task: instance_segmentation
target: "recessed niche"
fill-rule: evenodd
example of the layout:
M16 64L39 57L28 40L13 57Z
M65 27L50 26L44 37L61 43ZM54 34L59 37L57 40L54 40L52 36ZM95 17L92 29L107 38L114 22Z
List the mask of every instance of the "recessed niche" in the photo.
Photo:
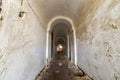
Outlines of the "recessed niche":
M22 20L25 16L25 12L24 11L20 11L18 15Z

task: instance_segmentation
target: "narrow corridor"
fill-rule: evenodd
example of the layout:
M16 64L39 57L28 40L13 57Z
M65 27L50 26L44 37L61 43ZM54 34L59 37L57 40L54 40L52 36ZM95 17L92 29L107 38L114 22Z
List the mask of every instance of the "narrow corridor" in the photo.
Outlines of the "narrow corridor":
M52 23L54 24L51 28L49 34L51 37L48 38L48 43L52 45L48 45L49 47L49 49L47 53L48 54L49 54L49 58L48 56L47 54L46 60L46 62L50 62L46 64L48 65L44 67L43 70L42 69L38 75L35 80L93 80L88 76L77 66L76 65L77 62L75 61L77 58L75 52L76 48L75 50L75 36L74 31L71 25L68 20L63 19L59 19L57 20L56 20ZM51 55L51 60L49 59L50 55Z
M0 80L91 80L91 78L94 80L120 80L120 0L0 0ZM61 49L64 48L64 51ZM59 44L59 48L57 47Z

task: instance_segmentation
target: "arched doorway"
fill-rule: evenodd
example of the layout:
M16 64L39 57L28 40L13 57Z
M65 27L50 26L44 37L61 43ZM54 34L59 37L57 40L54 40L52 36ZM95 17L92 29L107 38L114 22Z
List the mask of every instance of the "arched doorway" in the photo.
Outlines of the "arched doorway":
M77 64L77 60L76 47L76 39L75 30L74 28L71 20L67 18L63 17L58 17L56 18L55 18L49 22L47 33L47 39L46 43L47 41L46 48L47 46L46 52L46 56L47 62L48 62L55 57L55 55L57 51L57 47L56 47L59 43L63 45L64 51L63 49L64 55L65 57L70 60L76 64Z

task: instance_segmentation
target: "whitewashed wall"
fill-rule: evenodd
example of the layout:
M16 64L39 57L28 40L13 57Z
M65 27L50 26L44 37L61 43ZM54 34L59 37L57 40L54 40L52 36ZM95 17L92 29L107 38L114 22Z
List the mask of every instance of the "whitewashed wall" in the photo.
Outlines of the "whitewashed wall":
M120 1L118 0L107 0L93 13L95 14L91 16L91 15L81 24L80 25L78 29L79 29L77 36L79 37L77 40L78 45L77 43L78 51L77 49L78 55L78 65L90 75L95 80L120 80ZM84 26L84 30L80 30L83 28ZM82 34L81 32L82 31L83 31ZM80 33L81 33L81 35L79 35Z
M21 2L22 0L1 0L3 1L2 10L2 14L0 14L0 16L4 16L2 21L0 21L0 80L34 80L35 75L41 70L44 65L45 61L46 39L46 31L48 22L53 18L57 16L64 16L72 19L75 25L76 32L77 36L77 40L78 64L83 70L95 80L120 80L120 64L119 66L120 60L120 38L119 40L120 34L120 0L58 0L60 1L52 0L23 0L23 5L21 7ZM23 19L19 18L18 15L20 11L25 11L25 15Z
M45 64L45 59L46 41L46 33L40 22L38 18L27 3L25 0L22 7L20 6L21 0L3 0L2 11L3 15L3 21L1 21L0 32L0 80L34 80L35 77ZM23 19L21 19L18 15L20 11L25 11L25 15Z

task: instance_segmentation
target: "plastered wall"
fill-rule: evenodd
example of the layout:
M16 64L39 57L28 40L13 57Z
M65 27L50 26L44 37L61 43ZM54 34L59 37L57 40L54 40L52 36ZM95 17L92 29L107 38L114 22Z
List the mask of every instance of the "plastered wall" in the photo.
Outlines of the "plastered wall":
M22 6L21 5L21 1L19 0L3 0L2 5L2 12L3 20L0 21L0 60L0 80L34 80L35 77L42 68L44 67L45 63L45 59L46 41L46 32L40 23L39 19L38 18L27 3L26 1L24 2ZM20 15L20 12L21 12L25 13Z
M120 80L120 64L119 66L120 60L120 38L119 40L120 34L120 0L58 0L60 1L52 0L2 0L2 7L1 4L2 10L0 14L0 80L34 80L34 78L40 70L41 70L45 63L46 40L46 31L48 22L53 18L57 16L63 16L69 18L73 21L75 29L76 29L77 45L77 61L79 66L89 75L95 80ZM23 15L18 15L21 11Z
M120 80L120 44L120 38L119 40L120 34L120 1L118 0L109 0L109 1L102 2L104 3L94 12L94 14L87 17L85 21L81 22L81 23L77 29L77 43L78 51L77 49L78 55L78 65L84 70L91 76L92 76L94 80Z

